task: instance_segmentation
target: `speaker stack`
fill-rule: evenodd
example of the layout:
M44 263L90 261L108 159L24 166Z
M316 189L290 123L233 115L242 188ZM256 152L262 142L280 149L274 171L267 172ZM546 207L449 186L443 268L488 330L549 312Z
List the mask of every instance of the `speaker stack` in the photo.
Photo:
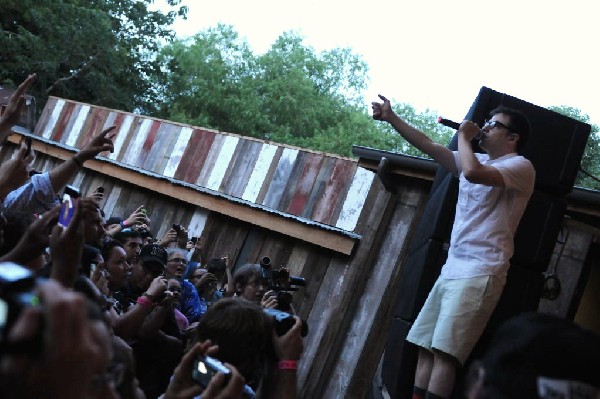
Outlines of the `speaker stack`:
M533 133L521 154L533 163L536 173L534 191L515 235L515 249L503 294L482 338L470 358L475 358L484 350L490 335L503 321L521 312L537 309L542 292L544 272L549 264L566 209L566 195L572 190L587 140L592 126L486 87L482 87L465 118L481 125L489 116L489 112L500 105L520 110L530 119ZM440 166L424 211L412 241L408 256L405 262L386 348L382 371L383 381L392 398L411 398L417 350L404 340L440 272L446 258L458 192L458 179ZM456 134L447 147L453 150L458 150ZM475 143L474 151L482 152Z

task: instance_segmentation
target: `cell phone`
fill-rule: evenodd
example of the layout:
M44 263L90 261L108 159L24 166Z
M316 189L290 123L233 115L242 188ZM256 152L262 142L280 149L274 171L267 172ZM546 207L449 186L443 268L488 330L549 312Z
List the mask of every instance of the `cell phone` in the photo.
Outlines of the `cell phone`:
M191 237L190 241L195 244L198 240L198 237Z
M96 188L96 192L100 193L104 193L105 190L103 186L99 186Z
M179 224L173 224L172 226L173 230L174 230L178 233L182 232L181 231L181 225Z
M61 207L58 220L59 225L66 228L69 224L74 215L76 206L77 200L80 196L80 191L76 188L72 186L66 186L64 192L62 199Z
M224 385L226 385L231 375L231 371L219 360L206 355L207 356L199 356L194 362L194 366L192 372L192 378L202 386L205 387L209 384L212 378L216 373L220 372L225 375L225 380Z
M91 263L90 266L90 273L89 278L91 279L93 275L94 274L97 267L97 264L95 263Z

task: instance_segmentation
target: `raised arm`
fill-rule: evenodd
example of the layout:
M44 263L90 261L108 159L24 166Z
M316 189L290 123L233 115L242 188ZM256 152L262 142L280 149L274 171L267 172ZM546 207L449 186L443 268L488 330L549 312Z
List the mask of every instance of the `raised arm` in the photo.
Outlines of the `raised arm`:
M441 144L433 142L429 137L419 130L409 125L403 120L392 110L390 102L385 96L379 94L379 98L384 102L372 102L373 119L388 122L399 134L413 146L428 155L454 175L458 174L454 156L451 150Z

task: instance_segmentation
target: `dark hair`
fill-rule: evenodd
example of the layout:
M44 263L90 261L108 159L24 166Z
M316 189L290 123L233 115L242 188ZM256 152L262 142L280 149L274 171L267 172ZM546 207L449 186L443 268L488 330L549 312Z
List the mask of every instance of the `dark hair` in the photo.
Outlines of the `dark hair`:
M127 228L117 233L113 236L113 239L118 241L122 244L124 245L127 241L128 239L137 238L142 238L142 236L137 230L129 228Z
M537 378L542 377L583 382L600 388L597 370L592 365L597 363L600 358L600 337L594 333L583 329L571 321L551 315L533 312L528 312L514 317L503 323L495 333L487 351L477 365L484 370L480 398L538 398L537 389Z
M215 357L222 361L230 363L237 367L247 381L252 381L257 371L261 371L268 354L272 353L271 340L271 332L272 328L271 321L259 306L242 298L223 298L213 304L201 318L193 334L193 344L209 339L215 344L219 345L219 350Z
M235 271L233 278L233 284L236 290L239 283L242 288L246 286L252 277L259 278L262 276L261 270L261 266L258 264L245 264Z
M102 250L102 255L105 261L109 261L108 260L114 247L119 247L123 249L124 249L122 243L116 240L109 240L104 243Z
M503 114L509 116L510 120L509 127L512 132L519 135L519 138L516 149L518 153L521 153L531 134L532 128L529 120L524 113L518 110L503 106L499 106L488 113L491 117L497 114Z
M85 244L83 248L81 262L80 273L86 276L89 276L91 271L91 264L95 262L95 258L96 260L98 254L102 255L102 252L97 248L91 245Z
M6 220L6 224L3 228L4 232L4 238L2 246L0 249L0 256L2 256L14 249L26 232L29 227L35 220L35 218L33 214L26 212L5 211L4 216ZM37 254L32 254L34 258Z

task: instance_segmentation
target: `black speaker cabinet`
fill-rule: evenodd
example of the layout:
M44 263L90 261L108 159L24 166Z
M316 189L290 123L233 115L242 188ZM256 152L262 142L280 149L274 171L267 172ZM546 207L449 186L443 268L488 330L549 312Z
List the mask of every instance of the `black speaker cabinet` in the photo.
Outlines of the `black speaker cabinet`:
M385 351L382 369L382 380L391 398L398 399L410 399L413 393L414 377L418 353L417 347L412 344L404 341L413 323L407 321L395 318L391 323Z
M532 126L532 135L523 150L523 155L531 161L536 170L536 188L543 191L557 195L565 195L572 190L574 183L591 129L590 125L557 113L506 94L498 92L483 86L465 118L480 124L489 117L489 112L500 105L521 110L529 119ZM456 137L453 142L449 147L456 150Z
M396 301L394 316L410 321L414 321L424 303L440 272L441 268L447 257L447 248L442 241L430 240L427 243L408 256L404 263Z
M455 214L456 203L458 194L458 179L448 172L440 176L437 176L430 193L422 215L418 225L412 238L409 251L413 252L424 245L431 239L443 242L449 242L450 236Z
M535 190L528 204L515 235L514 243L515 245L515 251L511 261L512 264L518 264L525 268L540 272L545 271L551 259L552 255L561 227L567 204L565 198L551 195Z

